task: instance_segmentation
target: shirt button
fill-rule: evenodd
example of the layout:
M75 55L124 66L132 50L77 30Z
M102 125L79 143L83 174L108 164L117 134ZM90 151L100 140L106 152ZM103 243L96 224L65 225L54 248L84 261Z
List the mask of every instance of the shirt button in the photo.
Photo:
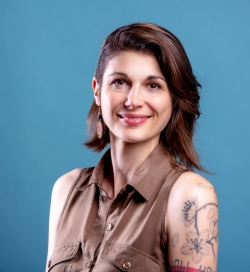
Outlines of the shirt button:
M125 263L124 261L122 265L123 269L127 270L131 267L131 263L129 261L125 261Z
M90 260L86 263L86 268L90 268L91 267L93 262Z
M112 230L114 226L112 225L114 224L110 223L107 225L107 230L110 231Z

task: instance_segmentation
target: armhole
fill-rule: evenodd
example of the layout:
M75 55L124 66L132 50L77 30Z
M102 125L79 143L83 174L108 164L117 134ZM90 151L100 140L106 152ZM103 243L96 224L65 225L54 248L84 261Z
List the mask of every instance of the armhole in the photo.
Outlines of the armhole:
M167 187L169 188L166 195L164 205L162 214L161 219L161 221L162 245L164 249L167 249L168 235L167 231L165 226L166 214L167 205L169 200L169 196L174 185L178 179L183 173L187 172L187 170L183 169L178 170L180 171L175 171L175 169L173 169L169 174L166 179L171 178L172 180L171 184Z
M63 214L68 202L71 195L73 191L80 179L83 175L86 171L87 173L88 168L83 168L78 176L75 181L68 194L63 206L63 208L60 214L60 215L57 226L56 231L58 231L60 224L61 226L62 216Z

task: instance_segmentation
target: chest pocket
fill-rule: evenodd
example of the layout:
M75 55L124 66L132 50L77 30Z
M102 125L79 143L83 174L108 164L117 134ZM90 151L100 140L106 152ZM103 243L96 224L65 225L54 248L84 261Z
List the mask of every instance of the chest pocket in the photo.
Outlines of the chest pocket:
M162 266L161 262L149 255L135 248L126 245L106 242L103 247L100 253L100 258L97 264L97 270L95 271L110 272L126 271L133 272L160 272Z
M81 244L79 243L76 243L72 244L66 245L56 248L54 251L48 263L48 272L73 272L71 271L78 272L83 271L82 264L81 266L82 260L82 255Z

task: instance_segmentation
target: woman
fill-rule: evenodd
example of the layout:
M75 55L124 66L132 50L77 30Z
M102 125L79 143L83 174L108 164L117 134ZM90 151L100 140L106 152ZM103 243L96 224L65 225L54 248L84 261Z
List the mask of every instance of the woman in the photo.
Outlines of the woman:
M124 271L216 271L218 244L218 212L216 195L212 185L192 169L204 170L193 146L192 139L196 120L199 116L199 84L192 72L191 66L180 42L172 33L157 25L145 23L138 23L119 28L110 34L104 42L101 51L92 85L94 92L94 100L88 116L88 124L91 138L85 144L96 151L101 151L109 143L110 147L95 168L76 169L59 178L53 189L51 206L47 271L99 271L103 272Z

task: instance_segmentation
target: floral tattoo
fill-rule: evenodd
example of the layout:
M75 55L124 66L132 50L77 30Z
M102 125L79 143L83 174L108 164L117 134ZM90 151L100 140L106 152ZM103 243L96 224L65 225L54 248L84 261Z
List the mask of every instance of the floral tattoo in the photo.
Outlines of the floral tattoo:
M186 202L182 211L181 216L181 221L185 223L183 224L187 227L194 225L194 231L189 231L186 236L187 243L184 244L181 248L181 253L184 255L192 255L192 259L197 265L201 260L204 255L208 255L211 248L215 258L214 247L214 242L218 243L218 218L215 217L216 213L216 209L218 209L218 205L214 203L208 203L198 208L197 202L197 198L195 197ZM209 229L210 230L206 229L200 232L198 226L198 212L205 210L208 206L212 206L208 212L207 216L207 220L209 220Z
M172 245L174 248L177 244L179 240L179 234L177 233L175 234L174 234L171 240Z

